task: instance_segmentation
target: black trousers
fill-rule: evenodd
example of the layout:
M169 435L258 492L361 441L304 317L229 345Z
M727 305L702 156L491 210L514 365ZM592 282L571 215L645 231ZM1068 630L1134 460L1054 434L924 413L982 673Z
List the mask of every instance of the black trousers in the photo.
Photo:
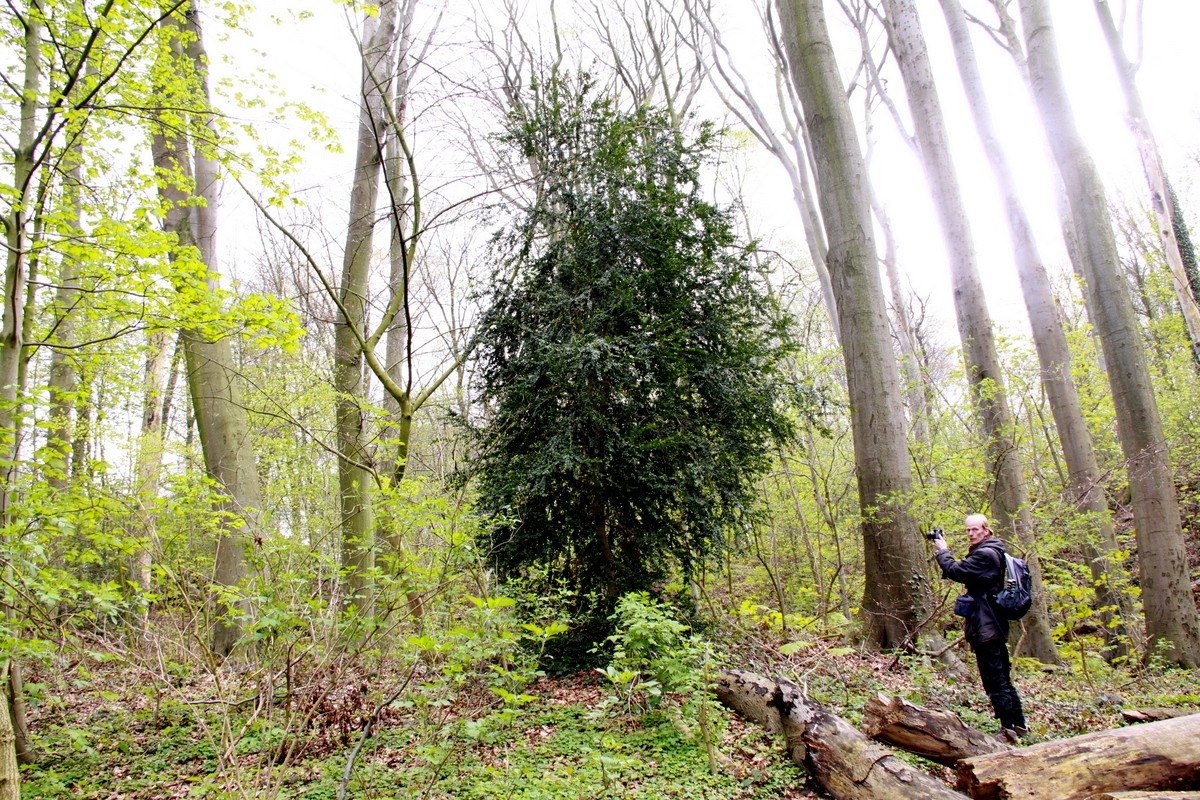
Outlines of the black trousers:
M1010 675L1011 665L1006 642L1001 640L990 642L970 645L975 654L982 683L1002 728L1025 728L1026 724L1019 695L1012 683Z

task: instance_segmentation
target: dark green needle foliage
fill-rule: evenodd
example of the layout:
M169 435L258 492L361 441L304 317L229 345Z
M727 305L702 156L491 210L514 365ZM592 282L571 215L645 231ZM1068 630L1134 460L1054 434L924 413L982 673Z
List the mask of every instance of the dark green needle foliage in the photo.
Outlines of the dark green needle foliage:
M714 154L715 134L703 125L692 136L672 127L664 113L650 107L626 114L580 79L575 86L557 77L532 89L523 112L511 116L506 140L536 171L538 201L506 241L517 242L499 268L482 327L478 387L487 416L473 468L482 509L495 515L487 544L491 562L505 578L534 571L566 582L591 620L604 620L625 592L651 590L676 567L686 576L750 519L757 480L768 466L772 446L791 432L781 360L787 351L786 320L772 299L751 248L738 241L728 213L701 198L700 169Z

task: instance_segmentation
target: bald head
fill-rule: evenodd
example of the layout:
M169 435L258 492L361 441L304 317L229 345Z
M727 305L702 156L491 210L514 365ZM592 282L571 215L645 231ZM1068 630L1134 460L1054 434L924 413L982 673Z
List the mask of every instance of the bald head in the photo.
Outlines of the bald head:
M965 517L965 529L972 546L977 545L988 537L992 535L992 531L989 524L988 518L982 514L973 514Z

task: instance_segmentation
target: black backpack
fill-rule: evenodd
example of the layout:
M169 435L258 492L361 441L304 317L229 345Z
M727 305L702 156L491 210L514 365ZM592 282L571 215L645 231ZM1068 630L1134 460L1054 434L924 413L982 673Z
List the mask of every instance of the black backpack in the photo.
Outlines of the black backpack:
M1005 573L1003 585L993 598L993 608L1000 617L1010 620L1019 620L1026 615L1032 604L1032 579L1028 564L1024 560L1005 553Z

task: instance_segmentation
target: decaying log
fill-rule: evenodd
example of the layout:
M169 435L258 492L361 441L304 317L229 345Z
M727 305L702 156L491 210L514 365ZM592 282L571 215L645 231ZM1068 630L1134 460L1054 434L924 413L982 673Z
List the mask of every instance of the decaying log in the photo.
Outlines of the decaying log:
M1136 790L1147 791L1174 791L1200 789L1200 714L1104 731L1064 740L1042 743L1004 753L984 755L964 760L958 766L958 788L977 800L1082 800L1096 794Z
M1092 795L1086 800L1200 800L1200 792L1172 792L1150 791L1131 791L1127 792L1106 792Z
M900 698L878 693L865 704L863 730L867 737L878 739L946 766L955 766L961 759L992 753L1004 752L1014 748L994 737L967 726L954 714L921 707Z
M1164 720L1198 713L1197 709L1151 708L1142 708L1138 709L1122 709L1121 713L1126 722L1133 723L1140 723Z
M931 776L904 763L887 750L873 743L851 725L819 704L803 696L799 687L786 680L773 680L741 671L729 671L722 675L716 686L716 693L722 704L771 729L781 729L792 761L808 770L823 788L839 800L966 800L963 796Z

